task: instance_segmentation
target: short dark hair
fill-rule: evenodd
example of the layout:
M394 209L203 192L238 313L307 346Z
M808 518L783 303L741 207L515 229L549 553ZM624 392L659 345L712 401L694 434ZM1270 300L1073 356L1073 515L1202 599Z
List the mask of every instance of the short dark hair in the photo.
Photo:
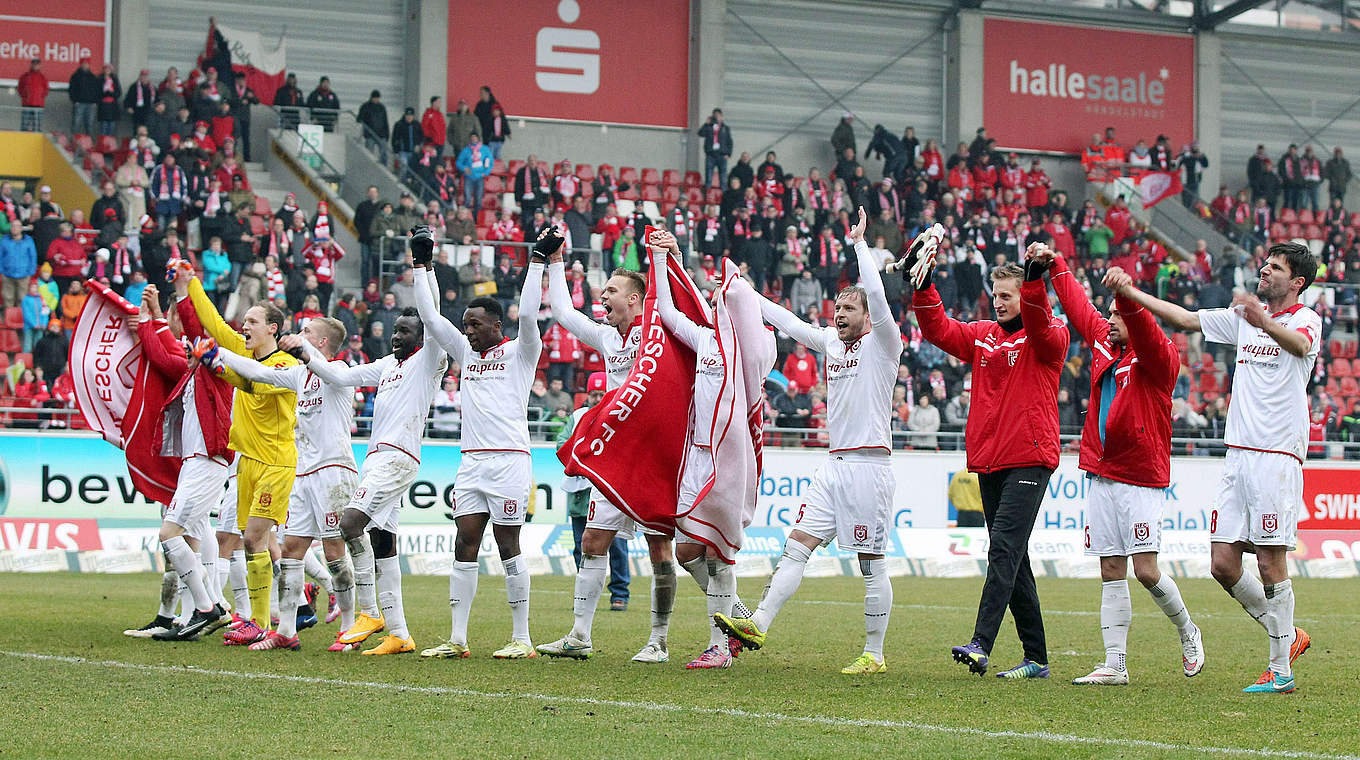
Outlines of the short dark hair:
M504 309L498 300L487 296L481 296L473 299L468 303L466 309L481 308L489 314L493 315L498 322L504 318Z
M1268 250L1268 257L1280 256L1286 259L1291 272L1291 279L1295 277L1303 277L1305 281L1299 292L1301 293L1313 284L1317 274L1318 262L1316 258L1308 248L1302 244L1291 242L1273 244Z
M266 322L275 325L276 329L275 334L276 339L284 334L284 328L287 317L282 309L272 303L266 302L259 305L263 308Z
M431 97L429 101L430 105L433 105L436 101L440 99L441 96L437 95Z
M611 273L611 277L616 276L620 276L630 281L633 286L635 291L641 295L645 295L647 290L647 281L645 276L638 272L631 270L621 268L617 268Z
M419 312L416 307L409 306L402 309L398 317L414 317L418 319L420 318Z

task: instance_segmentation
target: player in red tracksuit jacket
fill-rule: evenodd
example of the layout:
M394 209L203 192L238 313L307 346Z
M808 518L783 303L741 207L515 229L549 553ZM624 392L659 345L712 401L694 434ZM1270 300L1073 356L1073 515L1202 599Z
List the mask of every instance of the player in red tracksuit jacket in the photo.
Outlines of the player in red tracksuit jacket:
M1183 673L1194 677L1203 667L1204 657L1200 630L1192 621L1174 580L1160 573L1157 565L1164 498L1162 490L1169 485L1172 394L1180 366L1178 351L1147 310L1120 293L1133 284L1128 274L1115 267L1106 272L1105 283L1115 295L1114 307L1107 319L1094 307L1062 257L1047 249L1038 255L1051 262L1051 283L1071 324L1091 348L1091 391L1089 408L1081 440L1080 467L1092 479L1085 529L1086 555L1100 557L1102 581L1101 627L1106 653L1105 663L1088 675L1074 680L1075 684L1122 685L1130 682L1126 665L1127 633L1132 617L1132 604L1127 581L1128 557L1132 556L1135 575L1178 629L1183 651Z
M1025 652L1020 665L997 676L1015 678L1048 678L1045 636L1037 589L1028 556L1028 541L1049 480L1059 461L1057 393L1060 373L1070 340L1067 329L1051 312L1043 276L1047 263L1031 259L1025 267L1011 263L992 270L993 305L998 321L981 320L967 324L948 317L933 284L915 292L913 302L924 338L973 368L972 403L966 430L969 471L977 472L989 535L988 568L971 643L953 648L954 658L980 675L986 672L990 652L1009 605Z

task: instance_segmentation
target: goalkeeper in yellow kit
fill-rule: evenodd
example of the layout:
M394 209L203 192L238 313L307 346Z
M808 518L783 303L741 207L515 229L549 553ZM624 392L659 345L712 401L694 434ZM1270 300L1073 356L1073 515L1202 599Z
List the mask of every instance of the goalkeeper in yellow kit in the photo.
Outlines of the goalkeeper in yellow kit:
M228 446L238 454L237 523L243 532L247 563L247 581L253 620L225 634L225 644L247 645L263 638L270 624L270 606L273 569L270 551L271 529L286 522L297 457L294 435L296 396L293 390L249 382L229 371L225 378L237 387ZM297 359L278 348L277 339L284 328L285 314L272 304L255 305L245 313L240 334L225 322L186 263L180 263L174 281L178 308L188 330L193 317L206 335L214 339L221 348L255 360L269 367L284 367L300 364Z

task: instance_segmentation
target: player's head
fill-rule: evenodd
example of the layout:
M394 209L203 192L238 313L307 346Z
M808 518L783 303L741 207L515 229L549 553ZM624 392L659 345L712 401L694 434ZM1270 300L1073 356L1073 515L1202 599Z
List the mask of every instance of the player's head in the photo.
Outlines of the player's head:
M489 349L500 343L503 339L502 326L504 311L500 303L494 298L483 296L474 299L468 304L463 317L463 331L473 350L480 353Z
M423 324L420 319L418 311L413 307L406 307L395 321L391 338L392 351L398 361L403 361L416 351L423 342Z
M1307 247L1299 243L1288 242L1274 244L1268 250L1266 261L1260 271L1257 294L1263 300L1269 302L1292 297L1296 298L1313 283L1317 272L1317 260Z
M286 316L282 310L272 304L265 303L254 306L247 310L242 322L242 331L247 349L258 354L262 351L270 353L277 348L277 339L284 329Z
M301 334L311 345L320 351L326 358L331 359L338 353L345 344L346 330L343 324L338 319L328 317L310 319L302 329Z
M606 313L606 321L612 326L621 331L625 330L641 315L647 284L645 276L637 272L620 268L615 270L610 278L606 283L601 297L601 301Z
M1112 304L1106 320L1109 327L1108 340L1115 345L1123 346L1128 344L1128 339L1125 324L1122 317Z
M869 331L870 319L868 311L867 295L864 289L858 286L847 286L837 294L834 304L833 322L836 328L839 339L848 344L857 340Z
M1005 322L1019 316L1020 312L1020 286L1024 279L1024 269L1018 264L1011 262L993 269L990 275L993 285L992 303L998 322Z

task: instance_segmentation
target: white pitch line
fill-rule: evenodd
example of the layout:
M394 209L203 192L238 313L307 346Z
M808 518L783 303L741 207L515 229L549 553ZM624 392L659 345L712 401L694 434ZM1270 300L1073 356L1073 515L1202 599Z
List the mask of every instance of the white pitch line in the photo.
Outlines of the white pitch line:
M1043 743L1137 748L1239 757L1283 758L1293 760L1360 760L1360 756L1303 751L1191 745L1127 738L1092 737L1043 731L988 730L963 726L950 726L907 721L850 718L819 715L795 715L730 708L710 708L645 701L601 699L529 693L489 692L454 687L408 686L384 682L362 681L178 666L151 665L37 653L0 650L0 656L37 661L182 675L199 675L378 690L485 699L527 700L667 713L684 713L771 722L837 727L848 726L894 729L992 739L1020 739Z

